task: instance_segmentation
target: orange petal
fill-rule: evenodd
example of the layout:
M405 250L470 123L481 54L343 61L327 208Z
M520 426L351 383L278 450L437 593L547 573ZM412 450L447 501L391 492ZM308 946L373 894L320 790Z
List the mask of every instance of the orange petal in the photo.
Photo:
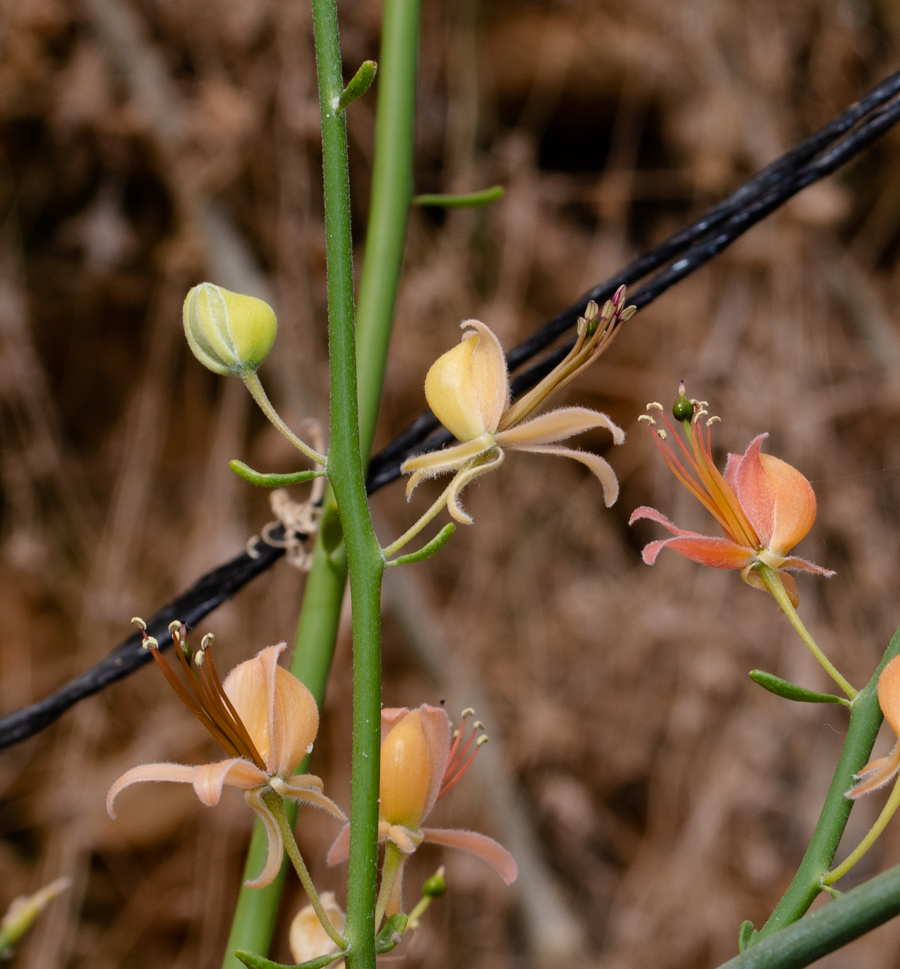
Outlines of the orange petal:
M900 737L900 655L891 660L883 670L879 679L878 690L879 703L886 718L896 734Z
M816 511L816 499L810 483L799 471L780 459L759 452L762 442L769 435L761 434L751 442L735 471L736 492L742 509L765 547L779 555L784 555L808 533L815 519Z
M411 711L407 708L383 708L381 712L381 743L383 743L391 729Z
M263 870L255 879L245 881L245 886L252 888L261 888L271 883L279 873L283 858L284 848L282 835L277 823L268 808L262 800L260 790L250 790L245 793L245 799L252 809L256 812L263 824L267 835L268 843L267 861Z
M226 785L248 790L267 784L268 775L251 762L241 758L232 758L213 764L199 765L193 769L193 784L195 792L201 801L208 806L215 806L221 797L222 789Z
M618 482L614 471L605 459L593 453L569 448L544 445L515 445L511 449L521 451L571 458L587 466L597 477L600 481L603 489L605 503L608 508L614 504L618 496Z
M117 817L114 807L114 802L121 791L134 783L154 781L161 781L183 783L191 783L193 779L194 768L192 766L169 763L151 763L137 766L127 771L116 780L110 788L107 795L106 805L109 816L112 820Z
M317 734L319 718L316 702L309 689L288 671L278 666L274 666L275 687L271 713L271 731L270 772L284 778L288 777L311 751Z
M898 743L887 757L883 758L877 769L860 772L867 774L860 783L845 793L847 798L854 799L878 789L890 781L900 769L900 743Z
M326 859L329 866L333 866L348 859L349 855L350 829L350 825L348 821L343 827L329 849Z
M424 704L420 708L420 725L429 752L430 768L430 781L422 815L423 819L428 816L439 796L448 759L450 747L450 727L448 715L444 709Z
M602 428L610 431L616 444L622 444L625 436L623 431L605 414L583 407L564 407L544 414L496 434L497 443L502 446L529 444L537 445L550 444L593 429Z
M268 647L252 658L241 663L232 670L224 680L223 687L268 768L270 755L269 720L273 683L267 682L265 667L261 660L263 656L274 656L275 662L286 646L282 644Z
M430 786L431 769L429 748L422 729L419 710L413 710L395 725L381 746L381 768L379 817L392 825L401 825L415 830L419 828Z
M518 873L516 863L511 854L497 842L487 836L471 831L452 829L433 829L427 828L423 830L425 842L457 848L475 855L492 867L508 885L515 881Z

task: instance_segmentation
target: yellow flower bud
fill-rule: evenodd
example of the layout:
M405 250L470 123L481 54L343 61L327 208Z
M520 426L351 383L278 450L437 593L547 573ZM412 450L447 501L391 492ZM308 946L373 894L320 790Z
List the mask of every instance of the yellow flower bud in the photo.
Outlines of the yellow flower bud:
M401 825L415 831L420 826L425 808L431 777L431 759L427 742L421 726L419 710L415 710L395 725L383 742L381 747L380 818L392 825Z
M203 283L189 290L184 304L183 317L185 333L192 352L201 363L213 372L224 375L238 375L256 370L271 350L277 331L276 315L267 303L254 297L234 293L210 283Z

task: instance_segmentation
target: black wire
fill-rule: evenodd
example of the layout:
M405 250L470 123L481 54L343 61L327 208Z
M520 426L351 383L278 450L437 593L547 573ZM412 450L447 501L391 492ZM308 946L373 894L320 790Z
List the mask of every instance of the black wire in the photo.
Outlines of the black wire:
M589 300L606 301L622 283L633 283L676 257L681 256L632 294L627 301L640 309L718 254L744 232L805 187L831 173L867 147L900 120L900 84L897 71L828 124L751 178L725 201L608 280L594 288L507 355L511 370L535 356L574 324ZM152 658L141 646L141 633L135 632L98 663L43 700L0 718L0 750L42 731L70 707L133 672ZM164 649L172 643L167 624L177 619L192 627L278 560L285 552L260 540L254 545L254 555L245 552L201 577L195 584L148 619L148 631ZM399 477L399 467L408 455L440 447L452 439L428 411L371 460L367 489L370 494ZM514 397L535 385L568 351L570 345L561 347L512 380Z

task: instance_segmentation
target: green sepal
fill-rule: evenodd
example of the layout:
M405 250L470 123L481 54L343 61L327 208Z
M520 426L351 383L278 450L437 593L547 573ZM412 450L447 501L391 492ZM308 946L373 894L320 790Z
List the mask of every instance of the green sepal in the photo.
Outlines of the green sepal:
M344 89L339 98L337 108L338 112L344 111L348 106L366 94L374 81L377 71L377 63L372 60L366 60L361 65L353 77Z
M325 476L325 471L307 470L283 474L277 473L262 473L254 470L244 463L238 460L233 460L229 462L230 468L240 477L250 483L261 487L278 488L304 483L316 478Z
M343 532L341 520L337 507L333 504L329 504L325 510L319 528L322 544L327 554L331 555L336 550L343 540Z
M455 525L448 522L435 537L418 551L390 560L385 563L387 567L409 564L421 561L431 557L447 543L455 530Z
M745 920L740 926L738 938L738 943L739 953L742 954L748 949L754 945L759 934L750 920Z
M389 917L384 926L375 938L375 948L376 954L382 954L391 951L400 941L408 923L408 916L402 913L398 913Z
M321 956L303 963L290 966L277 963L259 955L239 949L234 951L234 956L250 969L323 969L331 963L346 956L349 949Z
M824 694L808 690L765 671L759 670L753 670L748 674L752 680L773 694L797 702L840 704L850 707L850 703L847 699L831 694Z
M463 194L421 194L413 197L412 204L416 205L449 208L476 207L491 204L504 196L505 190L503 186L496 185L478 192Z

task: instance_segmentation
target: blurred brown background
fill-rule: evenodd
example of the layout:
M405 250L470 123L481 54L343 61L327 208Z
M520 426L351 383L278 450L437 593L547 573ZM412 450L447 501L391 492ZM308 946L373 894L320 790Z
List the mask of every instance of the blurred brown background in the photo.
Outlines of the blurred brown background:
M386 703L484 700L492 759L449 795L434 823L480 826L529 861L515 891L467 856L447 852L450 893L432 908L405 964L436 969L576 964L614 969L705 969L733 955L741 919L763 922L793 874L814 824L847 722L842 710L795 706L764 693L745 676L755 666L821 689L828 683L769 599L739 581L665 553L651 570L638 551L659 529L625 526L635 505L653 503L681 525L711 532L714 524L677 487L636 418L648 400L670 401L680 377L724 419L716 434L723 456L768 429L769 450L799 467L816 486L820 519L798 552L839 572L833 581L800 578L802 614L826 651L857 686L867 680L899 620L900 334L895 306L900 282L900 134L892 133L836 177L810 190L638 316L568 398L609 412L629 433L621 449L599 434L582 446L606 450L623 484L619 504L605 510L598 484L575 463L516 455L465 495L475 519L435 560L392 578L386 594ZM318 117L308 3L288 0L8 0L0 6L0 602L0 693L3 713L41 697L101 657L128 633L131 615L151 613L205 570L232 555L271 517L265 497L230 474L229 457L274 471L295 467L294 454L251 407L240 382L214 378L188 356L179 315L186 288L205 277L273 300L282 329L261 377L289 423L326 418L324 259ZM424 4L416 165L418 191L469 191L502 182L504 201L482 211L413 212L378 445L386 443L423 409L422 381L429 363L457 340L459 319L480 316L511 346L584 291L684 224L897 67L900 20L890 0L498 2L441 1ZM76 880L16 956L18 967L218 967L240 875L250 814L233 791L212 811L179 786L149 785L122 796L118 822L107 821L102 797L120 771L143 760L209 760L214 749L151 666L0 757L0 906L63 873ZM283 562L210 618L224 670L270 642L293 638L303 578ZM348 805L349 648L342 638L313 766L338 802ZM374 123L374 92L349 110L355 234L364 237ZM377 53L381 5L370 0L340 3L346 72ZM888 925L826 963L864 969L897 967L899 925ZM333 823L304 816L300 838L319 884L343 894L344 872L323 867ZM408 508L396 484L374 501L384 539L400 533L430 497L426 486ZM846 883L900 862L897 821ZM852 848L881 807L878 795L857 806L846 839ZM407 903L442 856L422 849L408 878ZM282 923L273 956L290 962ZM285 910L303 903L292 884Z

